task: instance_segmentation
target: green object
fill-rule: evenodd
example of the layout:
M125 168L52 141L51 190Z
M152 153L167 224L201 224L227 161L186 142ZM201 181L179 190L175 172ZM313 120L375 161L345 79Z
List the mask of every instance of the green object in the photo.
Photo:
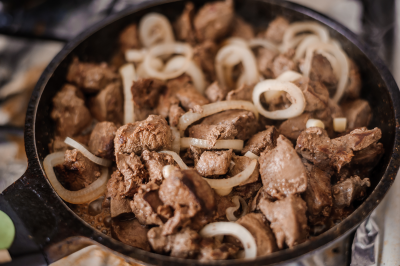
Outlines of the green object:
M1 211L0 212L0 250L9 248L13 242L15 234L15 229L14 225L12 221L9 217L8 215Z

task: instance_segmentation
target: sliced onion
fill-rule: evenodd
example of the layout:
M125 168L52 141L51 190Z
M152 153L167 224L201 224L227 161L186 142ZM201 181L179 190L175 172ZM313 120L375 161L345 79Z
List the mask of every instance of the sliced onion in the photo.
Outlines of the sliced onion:
M296 51L294 56L294 60L298 60L304 57L305 54L308 47L309 46L312 44L321 42L320 38L316 35L312 34L303 39L299 44L296 49Z
M286 119L297 116L303 113L306 103L303 93L299 87L292 83L287 81L271 80L265 80L258 83L255 87L253 91L253 101L259 113L268 118L276 120L281 120ZM260 95L267 91L275 91L273 90L283 91L287 92L291 97L292 104L289 108L282 110L277 110L272 112L265 110L261 104L260 99Z
M173 32L171 25L169 21L165 16L158 13L149 13L143 17L140 22L139 29L139 35L141 42L145 47L149 47L156 44L163 43L171 43L175 40Z
M180 156L176 152L170 151L161 151L158 153L162 153L167 154L172 156L175 161L179 166L182 169L189 169L189 168L183 161Z
M236 223L230 222L215 222L206 225L199 233L202 237L212 237L218 235L231 235L237 238L241 241L245 251L245 259L252 259L256 257L257 253L257 246L254 238L250 232L244 227Z
M167 165L163 167L162 172L164 179L165 179L169 178L172 172L178 169L178 168L172 165Z
M121 67L120 66L119 72L122 78L123 83L124 103L124 124L131 123L135 122L134 115L134 108L133 97L131 89L133 84L133 82L137 80L135 70L133 64L126 64Z
M189 64L186 70L186 74L188 74L191 78L193 82L194 87L196 88L199 93L204 94L206 83L203 71L192 61L194 60L190 60ZM180 69L185 64L186 60L187 59L183 56L176 56L174 57L168 61L164 69L164 72L172 72Z
M94 163L102 166L107 167L111 166L112 162L110 160L98 157L94 155L88 150L83 145L76 141L71 138L67 137L64 141L65 143L74 148L78 150L87 158Z
M58 180L55 174L53 167L60 164L64 163L64 152L56 152L46 156L43 162L43 166L47 176L50 182L54 189L62 199L70 203L75 204L81 204L89 202L95 200L106 192L106 187L108 179L108 169L102 166L101 172L101 176L86 188L76 191L71 191L64 188Z
M310 75L312 59L314 55L314 51L318 50L322 50L327 52L331 54L335 57L337 61L340 66L341 71L340 72L339 80L336 92L333 98L334 103L338 103L343 95L346 86L348 81L349 71L349 64L346 55L343 50L334 45L330 43L318 43L311 45L307 48L305 60L304 65L304 74L307 78Z
M212 179L204 178L209 184L211 188L218 189L223 189L232 188L239 185L247 180L253 173L257 165L257 160L253 159L251 162L246 168L246 169L234 176L226 179Z
M233 189L233 187L229 187L231 188L215 189L214 190L218 195L223 196L229 195Z
M329 42L330 38L328 30L323 26L316 22L305 21L307 22L297 22L291 23L287 29L286 30L283 37L283 44L286 44L298 34L304 32L312 32L318 36L319 36L320 40L325 43Z
M203 112L201 113L194 113L190 111L181 116L179 120L178 128L182 137L184 133L188 126L202 118L209 116L213 114L221 112L226 110L237 109L247 110L253 112L258 120L258 113L257 109L251 102L247 101L222 101L213 103L202 106Z
M130 49L125 52L125 60L128 62L133 62L138 63L136 62L141 62L143 61L145 56L147 52L147 50L145 49L140 49L142 50L136 49Z
M286 43L282 43L279 47L279 49L281 53L285 53L289 51L290 49L294 48L305 38L311 34L299 34L301 35L294 36L291 40Z
M282 81L286 81L293 82L298 79L302 77L303 77L300 73L293 71L290 70L286 71L277 77L276 80ZM283 94L284 94L284 91L266 91L264 94L265 99L267 103L270 103Z
M308 119L306 123L306 128L314 127L318 127L324 129L325 129L325 125L324 124L321 120L317 119Z
M335 132L342 132L346 131L347 123L347 118L334 118L333 121L333 127Z
M259 158L260 157L250 151L247 151L244 156L245 156L251 159L255 159L258 160Z
M257 38L255 39L251 39L249 42L249 46L252 48L259 46L261 46L276 53L279 53L279 48L273 43L265 39Z
M223 46L231 45L235 45L240 47L247 48L249 47L246 41L243 39L239 37L230 37L224 41ZM232 72L234 66L240 63L241 62L241 58L238 54L232 53L231 55L226 58L224 62L224 66L228 66ZM231 72L230 75L232 74Z
M224 40L223 45L224 46L231 45L235 45L246 48L247 47L249 46L246 40L242 38L238 37L231 37Z
M253 84L259 81L259 74L256 62L254 55L249 48L242 47L234 44L232 44L221 48L218 52L216 56L216 61L215 63L217 76L219 83L223 86L227 86L227 82L225 79L224 69L224 65L226 65L228 59L228 66L232 66L232 60L235 61L239 57L244 69L246 76L246 84L249 85Z
M143 63L140 63L137 68L137 77L140 78L149 78L150 76L146 71ZM153 58L151 62L151 67L159 71L163 69L164 68L164 64L162 60L158 58Z
M231 221L236 221L248 213L248 206L246 202L242 197L238 196L233 196L232 198L232 202L236 205L234 207L230 207L226 209L226 215L228 220ZM235 216L234 213L235 212L240 208L241 205L242 207L242 212L240 216L238 217Z
M175 127L170 127L172 132L172 134L174 138L174 140L172 144L172 150L177 153L181 152L180 151L180 134L177 128Z
M339 63L337 59L331 54L323 50L319 50L315 51L319 54L320 54L326 58L329 62L331 65L333 70L336 77L340 77L341 71Z
M235 165L234 161L231 160L230 163L229 169L232 170L233 168L236 164Z
M145 57L143 64L144 64L144 68L149 75L151 77L163 80L173 79L181 75L186 72L193 56L193 50L191 46L184 43L180 43L169 43L159 44L151 47ZM153 68L151 63L153 59L162 56L169 55L173 54L184 54L186 59L185 63L178 69L174 71L170 72L162 72L158 70Z
M214 146L210 146L209 141L204 139L188 138L185 137L180 139L181 140L180 144L181 148L181 150L188 148L191 146L193 146L206 149L231 149L239 151L243 149L244 144L243 140L236 139L230 140L217 140Z

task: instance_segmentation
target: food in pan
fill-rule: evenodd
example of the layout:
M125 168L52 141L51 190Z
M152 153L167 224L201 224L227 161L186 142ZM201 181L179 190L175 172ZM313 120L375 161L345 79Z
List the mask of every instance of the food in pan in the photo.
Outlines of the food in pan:
M55 127L54 137L49 146L51 152L43 161L47 176L56 191L84 220L104 233L134 247L175 257L197 259L205 261L263 256L279 250L296 246L333 227L347 217L367 195L370 185L369 174L384 152L379 128L367 128L373 114L368 102L360 98L362 83L358 67L323 25L312 21L291 22L283 17L275 17L266 29L255 28L234 12L232 1L208 3L196 10L192 3L187 3L182 15L172 23L162 14L150 13L124 29L119 38L120 50L112 61L107 63L83 62L78 57L72 60L66 77L67 83L54 95L51 114Z

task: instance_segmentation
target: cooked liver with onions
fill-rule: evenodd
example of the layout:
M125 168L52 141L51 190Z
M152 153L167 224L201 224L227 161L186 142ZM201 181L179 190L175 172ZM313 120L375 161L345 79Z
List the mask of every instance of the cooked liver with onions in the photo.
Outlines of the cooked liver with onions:
M369 175L384 153L381 129L371 126L373 106L359 95L363 85L357 64L329 34L329 30L322 25L307 21L297 22L278 16L265 28L258 28L234 12L233 0L208 3L200 8L188 2L180 15L168 24L168 18L156 13L146 15L121 31L116 54L125 53L125 62L87 62L80 58L73 58L66 76L67 83L54 95L51 116L54 122L54 136L49 145L50 154L44 160L45 170L56 191L83 218L102 232L130 246L169 256L206 261L256 257L296 246L331 228L344 219L368 196L373 177ZM48 164L56 170L49 171Z

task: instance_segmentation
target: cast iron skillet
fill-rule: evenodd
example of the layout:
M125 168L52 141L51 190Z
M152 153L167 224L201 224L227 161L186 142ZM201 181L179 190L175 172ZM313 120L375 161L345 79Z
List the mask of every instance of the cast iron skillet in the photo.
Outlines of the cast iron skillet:
M9 214L17 226L17 238L10 250L11 255L16 257L22 253L42 252L47 262L50 263L87 245L98 244L124 255L128 261L162 265L201 265L199 261L179 259L147 252L124 244L101 233L79 218L57 195L44 175L42 161L48 153L48 144L53 135L53 124L49 115L52 107L51 100L65 82L67 68L73 56L78 56L82 61L107 62L118 48L117 40L119 32L129 23L140 20L143 15L151 11L160 12L173 21L184 8L184 1L157 1L153 0L126 10L96 25L80 35L65 46L49 65L41 77L32 95L27 113L25 129L25 143L29 164L27 171L23 176L0 195L0 209ZM400 107L400 94L393 77L374 51L362 44L353 33L338 23L316 12L298 5L276 0L238 0L235 5L238 13L257 27L264 27L277 15L283 15L292 20L317 20L330 27L330 34L339 40L345 50L355 61L361 70L363 85L362 97L368 100L374 113L370 128L378 126L383 134L381 141L385 149L385 154L371 175L372 184L369 197L348 217L337 226L312 240L292 248L276 252L268 256L255 259L252 265L267 265L292 261L334 242L352 232L364 220L383 198L395 179L400 161L399 157L400 139L399 123ZM246 261L233 260L213 262L222 265L247 265ZM194 1L198 7L205 1Z

